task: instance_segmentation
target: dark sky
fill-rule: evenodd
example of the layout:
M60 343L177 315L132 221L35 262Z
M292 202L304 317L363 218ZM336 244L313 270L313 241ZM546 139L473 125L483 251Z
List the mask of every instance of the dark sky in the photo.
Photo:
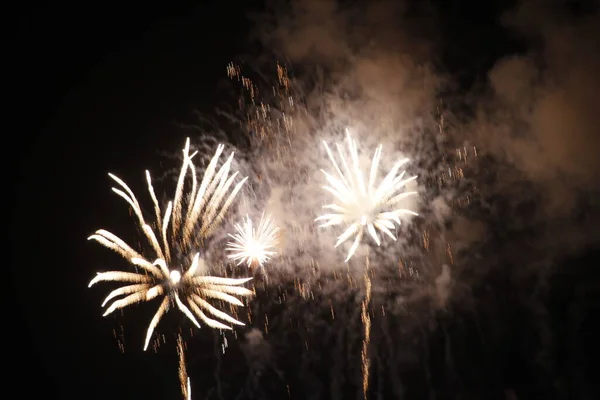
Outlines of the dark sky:
M176 151L186 135L175 123L189 121L195 108L209 113L219 99L218 83L226 78L226 64L244 51L250 27L245 13L261 9L259 0L237 3L215 0L203 1L194 6L157 6L150 4L109 6L104 3L66 5L26 6L14 11L9 48L11 73L8 77L15 122L9 132L12 144L5 143L5 159L18 160L4 169L15 181L15 206L8 210L12 224L11 241L13 252L9 285L14 293L5 309L13 320L6 316L4 328L12 339L4 341L5 353L14 353L6 364L23 398L104 399L173 399L179 397L174 340L157 355L141 352L143 333L151 312L125 318L102 318L100 304L107 291L87 289L87 283L108 261L123 262L100 246L85 241L96 228L127 229L128 214L111 191L107 172L113 172L131 184L135 192L147 166L156 168L160 150ZM510 37L501 36L496 21L500 2L492 2L486 7L460 0L453 5L443 3L442 12L446 17L448 40L463 44L445 55L446 66L469 85L505 50L518 48ZM121 353L111 331L125 322L125 354ZM195 371L203 371L203 358L197 355ZM483 49L476 57L468 49Z
M100 265L96 259L98 247L85 241L87 236L102 225L110 225L112 196L107 172L111 171L133 182L143 179L143 170L160 158L157 151L167 148L174 152L185 137L175 123L188 120L195 109L210 111L214 104L218 82L226 78L225 65L239 53L248 26L243 9L251 10L252 1L241 8L230 2L206 1L195 5L163 6L149 4L127 5L51 4L25 7L12 17L18 24L11 33L16 52L10 63L14 65L15 103L21 114L14 131L15 151L11 156L20 160L11 168L16 179L17 207L14 211L16 256L10 285L17 291L12 310L21 319L10 333L16 337L14 376L50 397L70 398L157 399L176 398L178 389L175 357L168 375L163 375L157 359L137 351L121 354L112 336L113 320L102 319L100 305L103 293L87 290L87 283ZM141 350L140 336L130 342ZM29 386L21 386L24 394ZM122 217L127 221L126 208Z

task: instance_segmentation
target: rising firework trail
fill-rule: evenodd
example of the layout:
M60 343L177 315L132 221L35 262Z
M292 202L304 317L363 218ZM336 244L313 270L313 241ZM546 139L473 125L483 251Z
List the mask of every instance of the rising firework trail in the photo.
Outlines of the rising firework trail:
M399 202L417 192L407 192L403 189L408 183L415 180L416 176L404 178L406 171L402 171L398 176L399 168L410 160L406 159L398 160L378 186L375 186L382 149L382 145L378 146L372 159L368 179L366 183L359 163L358 150L356 142L346 130L349 161L339 142L335 144L341 164L341 168L327 143L323 142L329 158L335 170L335 176L323 170L328 185L323 188L334 196L336 202L322 207L332 212L320 216L315 220L324 222L320 227L325 227L341 225L347 228L338 238L335 248L355 235L355 240L351 246L345 261L347 262L353 255L358 247L366 230L377 245L381 244L377 231L384 233L393 240L397 240L392 232L395 228L395 224L400 225L400 216L405 214L419 215L415 212L401 208L397 208Z
M179 335L177 342L177 350L179 358L179 370L178 368L181 389L184 400L191 400L191 385L189 377L187 371L185 361L185 347L181 335Z
M217 170L217 163L225 146L220 145L209 164L198 189L195 167L192 160L196 153L189 154L189 138L183 151L184 158L173 200L162 215L151 181L150 173L146 171L148 189L154 205L157 235L152 227L146 223L138 201L129 187L115 175L108 175L124 189L113 188L114 192L123 198L131 206L154 253L149 258L140 254L115 235L103 229L97 231L89 238L118 253L135 266L142 269L143 273L115 271L98 273L88 286L103 281L124 282L128 284L111 292L101 306L118 297L125 296L111 304L104 314L108 315L117 310L133 304L154 299L160 296L164 297L148 328L144 346L146 351L154 330L163 316L173 304L199 328L198 318L211 327L221 329L231 329L231 327L215 319L208 317L206 313L230 324L245 325L209 303L208 299L219 300L242 307L242 302L232 295L249 296L254 292L239 286L253 278L235 279L220 277L196 275L205 263L198 250L201 246L201 241L210 235L223 218L247 178L243 179L229 192L238 173L229 174L233 155ZM191 191L184 196L184 182L189 169L191 171L192 183ZM173 255L176 248L184 253L183 259L175 260Z
M368 353L369 348L371 331L371 321L368 308L371 300L371 280L369 275L370 271L370 264L369 255L367 254L364 274L365 294L361 307L361 319L363 323L363 340L361 352L363 387L363 398L367 400L367 394L369 386L370 363L369 352Z

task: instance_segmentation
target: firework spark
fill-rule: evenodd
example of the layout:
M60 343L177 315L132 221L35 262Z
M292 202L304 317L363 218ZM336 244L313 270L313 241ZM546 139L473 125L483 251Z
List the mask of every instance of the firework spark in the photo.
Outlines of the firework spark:
M288 68L280 63L276 64L277 82L258 82L267 84L258 86L249 76L255 74L245 74L241 65L230 63L227 67L227 73L230 79L240 82L242 86L242 90L238 102L241 113L242 126L252 139L272 150L277 158L281 160L290 148L295 129L294 120L294 114L302 109L302 105L297 101L293 85Z
M369 257L367 254L364 278L365 288L365 297L362 303L361 315L361 319L363 323L364 330L363 343L361 353L363 384L363 398L367 400L367 394L369 386L369 379L370 359L368 349L369 349L371 329L371 321L368 309L371 298L371 280L369 276L369 270L370 266Z
M346 229L338 238L335 247L339 245L355 235L355 239L346 258L346 262L351 258L361 241L365 228L376 244L380 246L380 239L376 230L380 231L394 240L397 240L391 230L395 229L394 223L400 225L400 215L406 214L419 215L407 209L395 208L401 200L417 193L402 191L406 184L416 179L416 175L403 180L406 170L397 175L400 167L406 163L408 159L399 160L376 188L375 183L382 151L382 145L378 145L372 160L367 184L360 168L356 141L352 139L347 131L348 150L351 164L349 164L340 144L336 143L336 147L341 161L342 169L338 164L326 142L323 142L329 157L338 176L337 178L322 170L329 185L323 188L332 194L339 203L322 206L334 212L319 216L315 221L325 221L320 227L327 227L337 225L349 225Z
M190 379L187 373L185 362L185 350L183 340L180 334L177 341L177 350L179 357L179 373L180 385L182 393L184 400L191 400L191 386Z
M254 228L251 218L247 216L243 224L236 224L235 228L237 232L235 235L228 234L233 240L227 244L227 251L232 252L228 257L236 262L238 266L244 263L249 267L257 266L262 268L267 261L277 253L273 250L278 243L278 236L279 228L275 226L270 216L263 213L260 220L257 228Z
M200 246L202 240L212 232L222 219L247 178L240 181L226 197L238 173L229 174L233 152L220 169L216 167L224 146L220 145L206 169L199 188L197 188L196 170L192 160L196 153L189 155L189 137L183 150L184 158L173 201L169 202L163 217L151 182L150 173L146 171L149 192L154 204L158 237L150 225L146 223L139 204L131 189L119 177L109 174L124 190L113 188L114 192L126 200L132 208L147 239L155 254L155 261L151 262L115 235L103 229L97 231L87 239L94 240L124 257L133 265L142 269L142 273L112 271L100 273L89 283L89 287L100 281L125 282L129 284L112 291L101 305L105 306L112 299L123 296L107 309L104 316L130 305L160 297L165 296L148 327L144 347L146 351L154 330L163 316L173 304L198 327L197 315L207 326L220 329L231 329L231 327L207 316L205 312L228 323L240 325L244 324L210 304L206 299L220 300L234 305L243 306L243 302L231 295L250 296L254 292L239 286L253 278L236 279L196 275L199 266L205 264L199 253L191 250ZM177 262L172 258L175 247L192 256L181 261L190 265L185 272L180 265L172 269L168 268ZM189 168L192 176L192 187L187 199L187 207L183 211L184 183ZM197 234L191 234L197 226L201 227Z

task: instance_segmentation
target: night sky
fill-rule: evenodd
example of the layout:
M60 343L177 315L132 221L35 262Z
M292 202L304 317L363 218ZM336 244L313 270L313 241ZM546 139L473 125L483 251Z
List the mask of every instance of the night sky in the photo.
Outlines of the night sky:
M18 256L13 271L14 284L24 279L28 282L26 291L16 287L15 310L23 321L15 332L23 354L17 358L20 380L29 375L29 385L48 387L46 394L66 398L177 398L179 387L176 371L176 355L169 363L174 369L162 369L160 360L140 351L142 343L131 337L137 351L121 353L113 336L114 321L102 319L100 306L104 293L87 290L87 283L103 261L96 259L104 250L85 240L93 231L107 222L114 210L109 171L135 182L144 177L143 170L160 160L159 150L174 152L186 137L176 124L190 120L194 109L210 111L216 98L217 83L225 78L225 66L239 51L247 25L243 10L224 2L215 1L201 6L95 6L52 5L22 10L19 29L14 32L18 49L19 102L24 113L17 136L20 162L14 172L17 177L17 211L15 244ZM112 226L129 228L127 211L122 207L124 223ZM22 240L24 235L33 235L36 239ZM105 261L122 262L109 256Z
M259 0L236 3L213 0L178 6L69 5L24 6L14 14L11 31L9 88L14 89L7 101L13 103L15 122L7 133L13 142L4 144L5 158L18 160L4 168L16 185L11 191L15 204L9 209L11 246L9 290L15 291L5 308L4 330L12 339L3 342L10 359L6 365L23 398L104 399L180 399L174 333L164 331L168 326L189 328L189 322L172 315L161 329L168 341L157 353L142 351L143 335L152 310L126 310L123 316L103 318L100 305L108 290L86 288L90 279L108 263L116 269L125 268L125 262L97 244L85 241L94 230L103 227L129 239L135 233L125 207L112 191L108 171L128 181L135 193L143 193L144 169L159 170L163 163L172 161L163 154L177 152L187 134L178 124L194 122L196 110L208 115L227 97L220 91L227 79L225 66L232 60L257 49L248 39L253 26L247 15L265 8ZM598 394L588 367L598 346L593 344L593 316L598 314L595 285L600 258L592 243L584 249L565 256L554 264L557 272L548 278L544 312L550 314L553 337L552 368L539 372L528 347L541 347L538 333L521 328L533 314L519 293L498 307L482 305L478 312L501 308L505 313L498 317L504 325L494 348L479 345L488 353L484 356L468 349L455 361L466 363L460 379L441 373L428 382L436 387L438 398L592 398ZM458 1L432 3L441 22L438 28L445 46L435 63L456 78L457 85L447 88L448 96L475 88L502 54L521 52L523 44L500 26L499 15L510 6L499 1L487 2ZM216 383L212 379L214 361L211 333L191 344L189 371L197 398L203 398ZM225 361L233 373L221 372L221 380L232 390L244 387L246 359L233 343ZM286 378L267 372L262 398L286 398L286 380L302 388L302 375ZM462 330L447 313L440 316L457 335L474 339L474 324ZM515 290L510 277L502 276L496 282L496 290ZM408 389L404 398L428 398L431 392ZM120 325L124 327L125 353L120 350L112 330L121 336ZM308 383L302 398L331 398L315 389L311 397ZM296 349L290 349L286 363L292 364ZM482 301L494 302L493 296L481 294ZM502 353L515 352L510 362ZM485 391L489 381L496 391ZM434 356L428 362L444 364Z

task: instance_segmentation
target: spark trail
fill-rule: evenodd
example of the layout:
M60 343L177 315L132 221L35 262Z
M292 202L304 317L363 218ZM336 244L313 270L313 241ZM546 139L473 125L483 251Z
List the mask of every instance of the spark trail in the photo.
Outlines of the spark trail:
M371 298L371 282L369 274L370 272L370 263L369 256L367 253L364 277L365 289L365 297L362 303L361 321L363 322L364 334L361 353L363 385L363 396L365 400L368 398L367 394L369 386L370 360L368 351L370 342L371 326L371 321L368 309Z
M179 370L178 368L179 375L180 385L183 397L184 400L191 400L191 385L189 377L187 371L185 361L185 349L182 337L178 334L177 346L177 350L179 358Z

